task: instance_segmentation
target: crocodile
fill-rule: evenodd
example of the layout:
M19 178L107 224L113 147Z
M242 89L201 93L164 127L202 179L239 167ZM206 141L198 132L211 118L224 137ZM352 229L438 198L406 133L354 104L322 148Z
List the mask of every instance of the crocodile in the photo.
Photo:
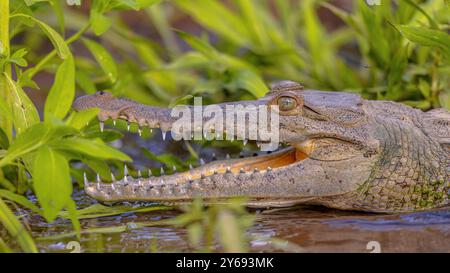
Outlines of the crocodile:
M126 170L123 178L112 183L102 182L97 175L97 182L85 179L85 190L88 195L102 202L145 201L176 205L190 202L196 198L203 199L205 203L217 203L226 202L234 197L245 197L247 207L287 207L301 204L326 206L330 208L381 213L398 213L434 209L450 206L450 113L442 108L425 112L397 102L368 100L355 93L308 90L298 83L290 81L282 81L273 85L265 96L256 100L240 101L245 105L277 105L279 117L279 137L281 148L255 157L231 158L213 161L182 172L133 178ZM81 96L72 104L75 111L99 108L98 118L103 130L103 121L119 119L137 124L141 127L160 128L164 137L176 120L171 115L171 109L144 105L128 99L118 98L107 92L101 91L94 94ZM243 141L259 141L258 136L245 135ZM228 103L215 104L223 110Z

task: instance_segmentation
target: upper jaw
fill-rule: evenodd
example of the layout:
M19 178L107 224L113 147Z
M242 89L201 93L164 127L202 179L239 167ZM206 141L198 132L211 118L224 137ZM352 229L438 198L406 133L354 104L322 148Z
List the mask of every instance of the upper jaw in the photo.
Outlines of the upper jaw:
M176 106L173 108L163 108L144 105L130 100L111 97L110 93L102 92L103 96L98 94L83 96L77 99L74 103L73 108L77 111L93 108L99 108L98 117L100 123L100 127L104 128L104 122L108 120L123 120L129 123L136 123L140 129L147 128L153 129L158 128L162 130L163 136L171 130L173 138L177 138L173 135L178 133L188 140L199 136L204 137L207 132L213 134L213 138L221 140L223 139L230 140L234 139L245 140L255 140L262 143L270 141L266 138L261 138L259 134L255 136L251 134L249 128L244 133L240 133L238 128L244 124L247 129L252 123L249 117L244 115L243 120L236 117L240 113L245 113L247 107L253 107L258 111L260 106L265 106L270 98L262 98L257 100L233 102L202 106L202 111L207 111L212 108L217 111L213 113L209 112L209 116L200 117L201 127L197 126L195 122L196 114L196 106ZM174 124L181 121L179 112L186 108L190 113L188 119L184 118L183 122L190 125L190 135L185 136L184 132L179 132L174 129ZM236 107L234 120L229 124L227 118L229 107ZM222 119L217 119L218 110ZM221 128L216 127L216 123L222 124ZM212 125L208 128L205 127L207 122ZM107 99L102 97L106 95ZM265 125L270 127L270 124Z

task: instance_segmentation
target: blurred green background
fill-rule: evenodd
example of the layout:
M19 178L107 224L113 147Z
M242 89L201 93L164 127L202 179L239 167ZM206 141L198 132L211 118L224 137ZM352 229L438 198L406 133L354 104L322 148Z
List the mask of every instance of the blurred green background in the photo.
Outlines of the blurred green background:
M71 218L76 232L80 231L79 219L82 215L71 197L73 189L72 180L82 180L82 171L76 163L81 162L102 174L110 172L105 160L112 164L130 160L128 156L104 143L122 137L119 133L99 134L85 124L96 116L95 111L74 113L70 109L74 96L106 89L118 96L127 97L146 104L168 106L181 102L189 102L193 95L201 94L206 102L218 102L248 99L264 96L272 81L283 80L299 81L308 89L334 90L360 93L364 98L397 101L426 110L439 107L450 109L450 5L448 0L315 1L309 0L175 0L171 1L151 0L66 0L0 0L0 220L24 251L37 251L31 238L3 200L25 207L51 222L58 217ZM31 191L36 194L40 207L23 196ZM9 249L0 238L0 250Z
M185 96L200 93L215 93L210 98L215 101L246 99L263 95L272 81L287 79L301 82L306 88L328 90L343 90L361 93L365 98L401 101L425 109L442 106L450 107L449 88L449 40L448 35L450 15L446 1L381 1L381 6L370 6L364 1L335 1L287 0L225 1L182 0L178 1L81 1L81 6L68 6L62 1L23 1L35 3L30 6L12 8L13 12L29 13L43 20L66 38L89 24L90 28L81 36L99 42L98 50L90 49L81 37L70 45L75 56L77 91L91 93L97 90L107 90L148 104L167 105ZM51 47L45 34L23 25L21 21L12 21L12 52L25 46L28 52L25 57L30 67L38 63ZM31 74L41 90L30 90L30 96L45 96L51 85L59 60L54 58ZM113 60L103 64L97 60L110 53ZM437 33L443 37L430 38Z

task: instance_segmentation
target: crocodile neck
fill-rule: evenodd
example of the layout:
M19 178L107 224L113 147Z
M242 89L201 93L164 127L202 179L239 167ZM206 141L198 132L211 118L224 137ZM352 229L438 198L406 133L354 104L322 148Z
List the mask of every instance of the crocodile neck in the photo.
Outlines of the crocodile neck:
M393 211L402 211L421 210L444 206L449 203L450 176L449 168L450 164L449 156L443 146L429 137L418 127L413 126L409 127L402 126L394 120L389 124L378 118L375 118L375 134L383 134L388 137L382 137L381 150L379 159L374 166L368 180L358 189L358 197L360 201L360 206L364 207L366 203L376 210L388 212ZM410 118L414 123L418 121L417 117Z

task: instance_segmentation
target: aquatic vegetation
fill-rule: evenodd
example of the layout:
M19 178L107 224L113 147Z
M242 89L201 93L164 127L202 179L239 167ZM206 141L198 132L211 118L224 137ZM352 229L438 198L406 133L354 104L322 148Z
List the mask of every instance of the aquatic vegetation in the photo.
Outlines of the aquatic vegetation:
M92 5L79 1L73 1L76 5L70 6L65 1L1 0L0 8L0 222L22 251L33 252L37 250L26 227L13 212L14 205L20 205L51 222L59 217L72 219L75 234L83 234L78 220L88 217L98 217L133 211L138 213L151 208L118 207L106 209L102 206L79 209L71 197L74 187L82 187L83 173L93 178L97 173L107 181L112 167L117 168L130 159L127 155L111 147L108 143L121 138L122 133L106 129L101 135L94 120L96 111L72 112L71 106L77 90L90 94L102 89L147 104L166 106L190 101L193 95L202 93L207 102L261 97L268 89L267 84L274 80L287 79L301 82L309 88L351 91L361 93L364 97L399 101L424 109L443 107L450 109L450 43L449 28L450 9L448 1L419 0L385 1L379 6L369 6L363 1L355 0L351 12L324 1L301 0L247 1L193 0L189 1L127 0L91 1ZM245 251L247 238L242 235L252 221L247 221L242 207L212 207L207 211L197 202L169 224L186 227L192 244L197 247L202 237L208 246L216 234L226 251ZM188 16L203 31L199 36L174 28L173 13ZM198 156L191 148L191 159L185 162L170 154L158 155L147 152L149 158L183 169ZM154 27L159 40L149 38L142 29L146 26L127 23L125 13L138 14ZM342 27L331 30L323 22L320 13L326 11L333 13L343 21ZM41 107L31 99L40 90L46 93L45 105ZM37 80L40 74L51 78L52 85L48 86ZM10 251L5 238L0 240L0 251ZM28 199L30 191L37 196L38 205ZM224 230L222 222L234 223ZM48 53L43 50L47 44L53 47ZM208 141L205 145L223 145Z

